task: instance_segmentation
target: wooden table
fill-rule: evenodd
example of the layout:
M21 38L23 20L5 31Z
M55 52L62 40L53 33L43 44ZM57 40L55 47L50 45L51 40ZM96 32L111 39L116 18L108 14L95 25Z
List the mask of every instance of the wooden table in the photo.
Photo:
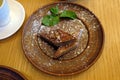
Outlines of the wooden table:
M102 24L104 29L105 35L105 37L104 48L101 56L97 61L91 68L84 72L83 73L71 76L63 77L52 76L44 73L35 68L26 58L23 52L21 42L22 33L24 25L28 19L28 18L34 11L43 6L53 2L57 2L57 0L18 0L24 7L26 12L26 16L25 21L23 25L19 31L15 34L9 38L5 39L0 41L0 65L5 65L16 69L25 75L28 79L29 80L69 80L120 80L120 0L79 0L74 3L76 3L80 4L88 8L98 17Z

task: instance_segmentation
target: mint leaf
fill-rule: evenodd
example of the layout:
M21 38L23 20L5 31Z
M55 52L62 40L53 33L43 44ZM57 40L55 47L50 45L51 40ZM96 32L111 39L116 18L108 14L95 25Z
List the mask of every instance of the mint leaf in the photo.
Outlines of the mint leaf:
M56 7L54 7L50 8L50 10L52 14L57 15L59 13L59 9L57 5Z
M51 26L55 25L59 23L59 16L49 15L45 15L47 16L44 16L42 20L42 24L44 24L46 26Z
M76 19L77 17L76 13L72 11L68 10L64 10L61 14L57 5L56 7L54 7L50 8L50 10L51 14L49 15L45 15L42 20L42 24L46 26L53 26L59 23L60 19L61 18L65 18Z
M61 19L62 17L64 18L67 17L65 18L69 18L73 19L77 18L77 16L75 12L67 10L63 11L60 15Z

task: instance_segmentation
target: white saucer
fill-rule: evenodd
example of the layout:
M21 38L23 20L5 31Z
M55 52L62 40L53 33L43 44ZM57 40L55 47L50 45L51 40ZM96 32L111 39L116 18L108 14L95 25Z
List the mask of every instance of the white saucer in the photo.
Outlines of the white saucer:
M0 27L0 40L4 39L9 37L19 30L23 23L25 18L25 12L24 8L18 1L14 0L7 0L8 2L8 3L10 10L10 22L6 25L2 27Z

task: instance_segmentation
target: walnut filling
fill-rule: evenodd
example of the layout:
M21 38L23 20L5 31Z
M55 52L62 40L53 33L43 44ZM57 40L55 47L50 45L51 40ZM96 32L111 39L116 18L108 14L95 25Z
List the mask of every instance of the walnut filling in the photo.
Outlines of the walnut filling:
M40 31L42 32L38 34L38 38L39 37L53 47L54 47L58 50L54 53L54 58L58 58L63 55L67 53L71 50L72 50L76 48L76 38L66 32L63 31L59 29L55 29L57 30L51 30L48 32L42 31L44 32Z

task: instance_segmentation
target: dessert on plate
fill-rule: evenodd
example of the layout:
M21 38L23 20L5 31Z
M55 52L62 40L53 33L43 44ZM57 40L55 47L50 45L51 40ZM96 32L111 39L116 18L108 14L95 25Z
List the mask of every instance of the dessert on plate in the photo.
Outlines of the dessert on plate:
M25 54L27 58L35 67L44 72L50 74L60 76L77 74L86 70L93 65L98 58L99 58L101 49L102 49L103 41L104 38L102 26L97 17L90 11L86 8L80 5L74 3L64 2L60 2L56 3L50 4L39 9L31 15L24 28L22 40L23 49Z

